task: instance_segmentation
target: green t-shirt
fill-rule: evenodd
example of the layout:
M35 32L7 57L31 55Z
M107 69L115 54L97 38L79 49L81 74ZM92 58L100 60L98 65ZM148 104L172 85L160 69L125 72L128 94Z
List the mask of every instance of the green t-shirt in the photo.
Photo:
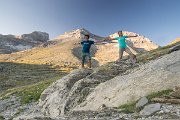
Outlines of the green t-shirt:
M119 46L119 48L126 48L127 46L125 40L125 38L128 38L128 36L124 36L120 37L117 37L114 39L118 40Z

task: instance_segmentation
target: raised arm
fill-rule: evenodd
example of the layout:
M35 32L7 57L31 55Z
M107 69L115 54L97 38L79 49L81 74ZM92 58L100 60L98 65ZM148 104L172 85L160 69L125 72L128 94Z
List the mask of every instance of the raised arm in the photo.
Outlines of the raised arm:
M137 37L138 35L131 36L129 35L127 36L128 38L133 37Z
M116 40L116 38L106 37L105 40Z
M94 40L94 44L100 44L101 43L105 41L103 40Z

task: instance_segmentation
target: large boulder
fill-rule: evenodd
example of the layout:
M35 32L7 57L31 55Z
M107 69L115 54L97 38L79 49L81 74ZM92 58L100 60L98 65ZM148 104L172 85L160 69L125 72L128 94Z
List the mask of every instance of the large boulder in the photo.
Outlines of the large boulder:
M39 104L42 108L43 113L47 115L55 116L64 115L65 109L66 109L66 105L68 102L69 95L71 90L75 83L93 72L91 69L78 69L80 70L75 70L73 71L68 75L59 80L53 84L47 89L42 93Z
M41 97L39 105L42 107L42 111L45 115L49 115L53 117L59 116L60 115L64 115L69 113L73 111L72 110L85 101L87 96L93 91L93 89L101 83L105 82L120 74L128 73L128 69L132 68L132 67L128 61L123 61L119 63L113 63L106 65L102 66L98 68L93 71L89 69L82 69L76 70L72 72L68 75L59 80L44 91Z
M157 60L151 62L136 69L134 73L123 75L118 76L97 86L87 97L85 101L75 108L74 110L98 110L101 105L102 107L102 103L108 107L117 107L128 102L133 102L137 100L143 96L145 96L153 92L155 92L168 89L173 89L175 85L176 86L180 85L180 80L179 82L180 74L180 51L175 51L174 53L168 54Z

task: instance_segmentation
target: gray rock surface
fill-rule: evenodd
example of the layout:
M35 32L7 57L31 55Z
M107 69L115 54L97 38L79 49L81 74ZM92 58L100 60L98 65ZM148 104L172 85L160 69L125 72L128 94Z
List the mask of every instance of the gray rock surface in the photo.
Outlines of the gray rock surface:
M141 96L145 96L153 92L155 92L167 89L172 89L176 86L180 85L180 80L179 82L180 74L180 51L176 51L174 52L166 55L158 59L140 67L134 70L134 73L129 74L125 75L120 75L116 77L97 86L87 97L84 103L81 103L85 104L82 108L81 104L73 110L98 110L99 107L103 104L104 104L108 107L116 107L125 103L134 101L138 100Z
M146 104L148 103L148 99L146 97L142 97L136 104L136 108L138 108L142 107Z
M75 83L93 72L91 69L78 69L73 71L68 75L59 80L53 84L47 89L42 93L39 104L42 108L42 111L46 114L50 114L52 116L56 116L63 115L65 111L66 107L67 103L68 105L68 100L71 98L69 97L70 91L73 87Z
M161 105L158 103L154 104L150 104L144 107L144 109L140 111L140 115L143 116L147 116L151 115L156 112L160 110Z
M22 115L13 119L14 120L122 120L120 119L125 120L162 120L166 119L173 120L179 120L180 116L180 105L176 104L162 104L161 107L160 111L158 111L155 113L149 116L139 116L138 114L134 113L123 113L115 109L105 109L101 111L74 111L63 117L56 117L44 116L37 113L37 112L32 114Z
M134 101L138 100L141 96L145 96L153 92L160 91L166 89L172 88L175 86L180 85L180 80L179 82L180 74L180 51L177 51L170 54L163 56L163 57L149 63L133 69L129 64L125 62L108 64L109 66L103 66L93 71L84 69L74 71L70 74L63 78L59 80L44 91L41 97L40 105L44 114L54 117L65 114L72 111L80 111L84 110L86 111L90 110L95 111L100 109L103 104L108 107L117 107L128 102Z
M45 115L49 115L55 117L61 115L67 114L69 112L74 108L80 104L82 106L86 105L81 103L85 101L87 96L88 95L93 91L95 87L102 83L111 79L119 74L127 74L129 69L133 68L129 62L125 62L121 61L123 62L117 64L115 63L106 65L96 69L94 71L87 69L81 69L73 71L73 72L59 80L55 83L45 90L41 96L40 103L41 108L42 106L42 111Z
M27 116L31 113L35 112L36 113L38 112L38 116L39 115L41 115L40 111L39 113L38 110L39 112L39 107L37 106L37 102L34 102L26 104L21 104L20 99L19 97L13 95L8 98L1 100L0 101L0 116L1 116L5 117L4 118L9 120L10 119L14 118L18 116L24 115L24 116L26 115ZM0 118L0 120L1 120L1 117Z

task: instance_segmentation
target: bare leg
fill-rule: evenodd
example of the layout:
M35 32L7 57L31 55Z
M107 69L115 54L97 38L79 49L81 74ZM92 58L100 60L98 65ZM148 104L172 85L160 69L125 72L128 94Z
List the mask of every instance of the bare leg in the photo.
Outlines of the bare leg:
M85 58L87 56L83 55L82 58L82 68L84 68Z
M123 48L119 48L119 62L122 58L124 49Z
M90 60L89 58L88 63L89 68L91 68L91 58Z

